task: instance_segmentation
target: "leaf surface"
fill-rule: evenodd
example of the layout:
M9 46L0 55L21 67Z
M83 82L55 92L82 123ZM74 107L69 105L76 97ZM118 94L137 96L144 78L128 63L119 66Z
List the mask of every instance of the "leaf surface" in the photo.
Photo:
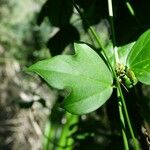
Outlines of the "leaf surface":
M119 60L120 64L126 65L126 63L127 57L132 48L135 43L136 42L133 42L119 47L116 47L117 49ZM115 55L112 43L109 43L106 48L105 54L106 53L110 61L112 66L115 67Z
M118 49L118 54L119 60L121 64L126 65L126 62L128 55L130 52L135 43L136 42L132 42L132 43L127 44L123 46L119 47L118 47L117 51Z
M139 81L145 84L146 84L150 85L150 30L147 31L143 34L142 34L133 47L130 52L127 58L127 62L126 62L128 67L132 69L130 70L133 70L135 74Z
M27 71L35 72L43 78L52 86L59 89L67 89L68 93L64 101L63 106L67 111L73 114L77 114L79 115L83 114L88 113L97 109L102 105L108 100L112 93L112 87L113 79L111 73L106 65L103 60L99 57L97 53L93 51L90 47L85 44L75 44L75 55L62 55L56 56L50 59L38 62L27 69Z

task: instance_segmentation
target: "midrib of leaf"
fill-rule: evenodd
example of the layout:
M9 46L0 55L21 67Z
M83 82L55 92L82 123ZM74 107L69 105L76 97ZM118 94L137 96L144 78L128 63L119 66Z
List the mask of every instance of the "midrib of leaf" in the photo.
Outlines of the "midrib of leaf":
M77 75L69 73L56 71L52 71L44 69L36 69L36 72L41 75L38 71L44 71L49 72L53 72L61 74L66 74L70 76L74 76L87 79L87 80L91 80L97 82L99 84L100 83L109 85L107 84L111 84L108 82L104 82L104 80L100 81L102 80L97 80L93 78L86 76L83 74L79 74Z
M148 42L150 42L150 39L147 42L145 42L145 44L141 47L140 51L138 53L135 53L135 49L133 51L131 55L132 55L132 61L130 63L131 66L133 62L135 61L136 57L138 57L138 56L146 45L148 44ZM145 41L146 38L147 38L147 36L145 36L143 41ZM133 53L135 53L134 58L133 58ZM142 42L143 44L144 42ZM137 49L137 46L136 49ZM130 59L131 59L131 56ZM131 50L132 51L132 49Z
M84 100L84 101L88 98L93 97L100 94L101 96L101 93L109 89L107 86L106 88L105 88L99 92L98 91L94 93L89 95L90 96L83 97L77 101L75 101L70 104L65 104L65 106L74 105L74 104ZM66 99L67 99L67 98L66 97Z

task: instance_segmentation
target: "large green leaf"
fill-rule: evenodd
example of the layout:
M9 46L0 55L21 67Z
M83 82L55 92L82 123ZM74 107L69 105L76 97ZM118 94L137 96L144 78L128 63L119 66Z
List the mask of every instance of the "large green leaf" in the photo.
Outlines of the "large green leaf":
M150 30L146 31L143 35L142 34L135 44L131 50L127 58L127 65L130 69L134 71L135 74L139 81L145 84L149 84L150 86Z
M64 108L69 112L73 114L83 114L88 113L97 109L106 102L111 95L112 91L112 87L113 79L111 73L104 62L98 55L98 54L85 44L75 44L75 50L76 54L74 55L64 55L56 56L50 59L41 61L33 65L26 70L31 71L38 73L36 74L38 74L43 78L52 86L59 89L67 89L69 93L65 100L64 101Z

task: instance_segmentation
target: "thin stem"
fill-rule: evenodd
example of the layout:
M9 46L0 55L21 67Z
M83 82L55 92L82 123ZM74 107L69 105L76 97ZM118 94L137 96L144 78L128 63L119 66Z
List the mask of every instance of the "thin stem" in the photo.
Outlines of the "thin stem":
M114 49L115 59L115 63L119 63L120 62L119 59L118 53L116 45L116 41L115 32L114 22L113 11L112 0L108 0L108 9L110 21L112 36L112 41Z
M135 149L138 150L139 150L139 145L138 147L137 141L134 135L134 134L130 120L127 109L125 102L125 100L121 89L119 81L117 79L117 85L120 95L121 101L123 105L124 111L126 118L130 133L133 140Z
M135 16L135 13L131 5L128 1L126 1L126 5L129 11L132 16Z
M95 30L91 27L90 27L88 22L85 18L80 10L77 5L73 2L74 6L80 15L83 20L89 27L89 29L97 42L99 46L102 50L106 59L107 62L109 66L116 81L116 84L120 94L121 102L122 102L125 114L128 126L129 126L129 130L131 134L134 144L135 149L138 150L139 150L138 143L137 145L136 139L134 135L134 134L131 124L128 113L124 98L121 88L120 84L117 77L115 70L113 68L113 66L112 66L110 61L106 53L106 50L102 44L100 37L96 34Z
M115 31L114 24L113 13L112 0L108 0L108 8L110 21L112 34L112 39L113 47L117 46L116 45Z
M110 21L112 34L112 39L114 51L115 55L114 54L115 58L115 63L119 63L120 62L119 60L118 53L116 45L115 30L114 24L113 11L112 0L108 0L108 8ZM121 128L122 134L124 145L125 150L129 150L129 148L126 134L125 123L123 112L122 107L122 103L120 99L120 93L117 87L118 106L119 108L119 113L121 124Z
M131 124L128 113L124 98L121 88L120 84L117 78L116 72L114 71L114 76L116 80L117 87L117 91L119 98L118 100L120 101L118 102L119 106L120 118L123 124L123 127L125 127L124 118L122 112L122 104L124 109L124 110L126 118L129 128L134 144L135 148L136 149L138 150L139 149L137 144L136 139L134 135L134 134ZM116 62L119 62L118 53L116 48L116 44L115 31L113 17L113 11L112 0L108 0L108 7L110 20L112 32L112 36L113 44L115 52L115 58ZM126 136L124 131L126 130L122 129L123 131L122 130L125 146L126 149L127 147L126 143L127 141ZM113 68L111 69L115 70Z
M121 124L121 128L123 139L125 150L129 150L129 148L126 134L126 130L124 117L122 107L122 102L120 100L120 95L118 89L117 90L118 104L119 109L119 113Z
M132 3L128 1L130 0L125 0L126 6L129 12L135 19L138 25L141 26L141 24L135 13L135 12L131 4Z

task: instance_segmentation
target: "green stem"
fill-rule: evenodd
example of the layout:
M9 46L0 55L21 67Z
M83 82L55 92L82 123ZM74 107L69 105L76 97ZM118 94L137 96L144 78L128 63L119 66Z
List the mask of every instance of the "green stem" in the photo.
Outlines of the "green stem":
M126 1L126 5L129 11L132 16L135 16L135 13L131 5L128 1Z
M123 136L124 140L125 148L129 149L128 148L127 144L126 146L127 141L125 133L125 129L124 131L125 127L124 118L122 112L122 104L124 109L124 110L127 121L129 128L134 144L136 150L138 150L139 149L137 144L136 139L134 135L134 134L131 124L128 113L124 98L120 85L120 84L117 78L116 72L114 71L114 76L117 82L116 81L117 85L117 92L119 97L118 101L119 100L119 106L120 118L123 124L124 129L122 129ZM115 48L116 46L115 32L113 18L113 11L112 0L108 0L108 7L110 19L111 27L112 31L112 35L114 50L116 50ZM117 51L115 51L115 58L116 62L120 61L118 59L118 55ZM121 102L119 99L121 98ZM114 70L113 68L111 69Z
M112 37L112 41L114 50L115 58L115 64L120 62L119 59L119 58L116 45L115 29L114 24L113 11L112 0L108 0L108 9L110 21L111 29Z
M126 118L130 133L133 140L135 149L138 150L139 150L139 147L136 139L134 135L134 134L130 120L126 106L124 97L121 89L119 81L117 79L117 85L120 95L122 104L123 104L124 111Z
M116 45L115 31L114 24L113 13L112 0L108 0L108 8L110 21L112 34L112 39L113 47L117 46Z
M112 66L110 61L106 53L106 50L102 44L100 37L96 34L95 30L91 27L89 25L88 21L87 21L78 7L75 3L74 4L73 2L74 6L80 15L81 17L89 27L89 29L97 42L99 46L102 50L106 59L107 62L109 66L116 81L116 84L120 94L121 101L123 105L124 110L127 122L129 129L130 132L133 140L135 149L138 150L139 150L139 146L138 145L135 137L134 134L131 124L128 113L124 98L121 88L120 84L117 77L115 70L113 68L113 66Z
M125 3L127 8L129 12L135 19L138 25L141 26L141 24L135 13L135 12L130 2L128 1L130 0L125 0Z
M119 113L121 124L121 128L122 134L124 145L125 150L129 150L129 148L126 134L125 123L123 112L122 107L122 103L120 99L120 93L118 89L117 90L118 103ZM116 62L119 63L119 59L118 54L116 47L116 43L115 32L114 22L113 15L113 11L112 0L108 0L108 8L110 20L112 34L112 38L113 46L115 53L115 64Z
M126 134L126 130L124 117L122 108L122 104L120 100L120 95L118 89L117 90L118 103L119 109L119 113L121 124L121 128L123 139L125 150L129 150L128 142Z

